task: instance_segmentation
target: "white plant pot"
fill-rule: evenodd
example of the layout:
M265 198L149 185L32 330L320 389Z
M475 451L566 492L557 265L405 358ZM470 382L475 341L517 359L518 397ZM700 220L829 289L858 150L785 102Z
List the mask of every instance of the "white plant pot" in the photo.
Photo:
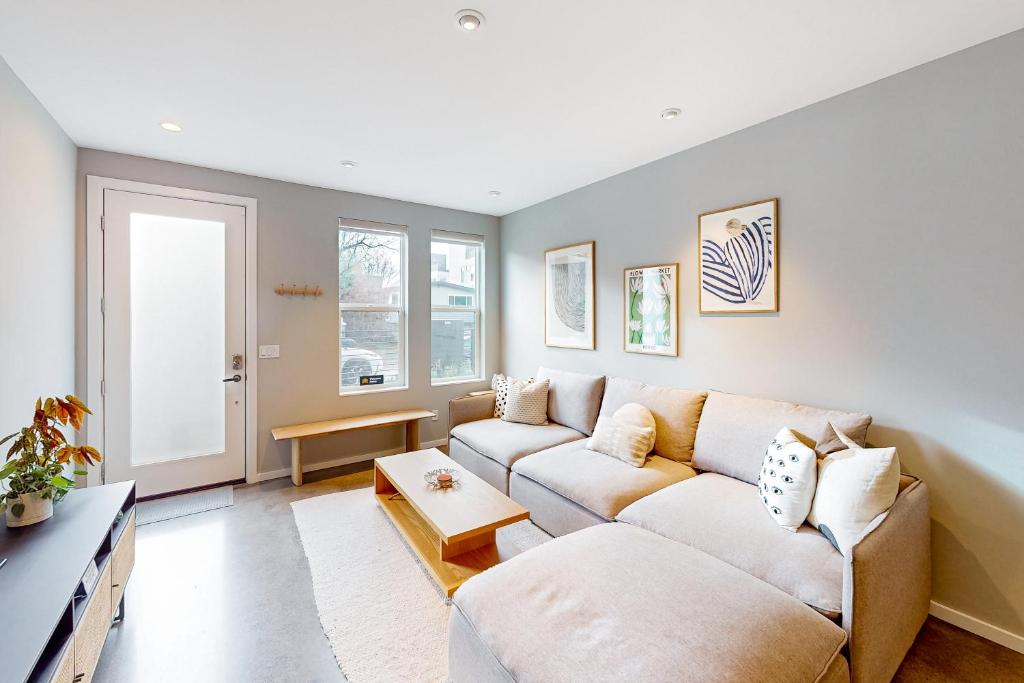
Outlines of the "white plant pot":
M19 527L31 525L49 519L53 514L53 498L43 498L41 493L34 493L20 494L16 500L7 500L6 521L7 527ZM20 516L15 516L11 509L18 503L24 504L24 509Z

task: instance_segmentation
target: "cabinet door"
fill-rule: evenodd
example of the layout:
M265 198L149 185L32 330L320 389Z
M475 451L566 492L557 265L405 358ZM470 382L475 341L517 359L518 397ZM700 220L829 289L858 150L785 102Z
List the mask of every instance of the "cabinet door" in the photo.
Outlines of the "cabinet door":
M111 579L112 583L111 614L112 619L117 609L134 564L135 552L135 535L136 525L135 512L133 508L125 528L120 537L116 546L113 551L111 563L112 571Z
M71 637L65 648L55 672L49 683L73 683L75 674L75 655L74 638Z
M109 629L111 620L111 570L112 562L108 562L96 583L92 596L75 631L75 676L79 683L90 683Z

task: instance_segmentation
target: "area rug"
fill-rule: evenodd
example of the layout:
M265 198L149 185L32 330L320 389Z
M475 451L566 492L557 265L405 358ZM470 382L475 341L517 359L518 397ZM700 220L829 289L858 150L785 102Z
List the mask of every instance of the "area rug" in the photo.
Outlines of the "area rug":
M137 526L158 522L226 507L233 506L233 487L229 485L211 489L140 502L137 506Z
M296 501L291 504L304 550L310 564L314 596L320 620L340 668L350 683L416 681L444 681L448 680L447 633L450 605L382 510L377 506L372 488L364 488ZM525 551L551 538L527 520L498 530L499 544L510 544L518 551Z

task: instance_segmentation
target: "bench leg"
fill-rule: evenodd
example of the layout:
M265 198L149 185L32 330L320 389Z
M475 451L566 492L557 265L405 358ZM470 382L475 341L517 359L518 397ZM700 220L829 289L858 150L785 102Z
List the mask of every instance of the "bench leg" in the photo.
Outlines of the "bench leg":
M301 438L293 438L291 441L291 457L292 481L295 486L302 486L303 480L301 446Z
M409 452L419 450L420 446L419 439L419 420L411 420L406 423L406 451Z

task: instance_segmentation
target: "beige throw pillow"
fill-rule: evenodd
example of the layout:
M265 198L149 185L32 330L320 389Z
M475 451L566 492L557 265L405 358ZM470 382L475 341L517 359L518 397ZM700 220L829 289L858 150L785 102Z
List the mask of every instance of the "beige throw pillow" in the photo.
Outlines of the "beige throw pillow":
M547 412L549 385L549 380L530 382L509 378L507 379L508 388L507 399L502 417L504 421L538 425L547 424Z
M635 467L643 467L646 461L646 457L654 447L656 432L656 423L651 411L638 403L627 403L619 408L612 416L603 416L599 417L592 437L588 441L587 448L619 459Z
M814 499L817 476L817 460L813 440L784 427L770 443L766 449L757 483L763 503L775 521L784 528L795 533L806 519Z
M843 555L847 555L860 538L861 533L880 515L885 514L894 503L898 492L900 476L899 458L895 448L870 448L862 447L832 424L832 426L841 442L847 446L847 450L831 453L818 463L817 488L807 521L824 534Z

